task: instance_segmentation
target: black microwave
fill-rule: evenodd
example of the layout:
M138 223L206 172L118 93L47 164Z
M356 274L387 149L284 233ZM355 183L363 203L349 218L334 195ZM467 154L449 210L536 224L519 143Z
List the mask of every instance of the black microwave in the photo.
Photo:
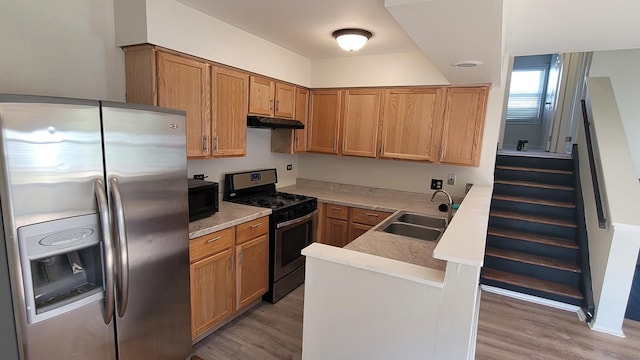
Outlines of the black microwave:
M188 190L189 212L189 222L204 218L214 214L219 210L219 183L195 179L188 179Z

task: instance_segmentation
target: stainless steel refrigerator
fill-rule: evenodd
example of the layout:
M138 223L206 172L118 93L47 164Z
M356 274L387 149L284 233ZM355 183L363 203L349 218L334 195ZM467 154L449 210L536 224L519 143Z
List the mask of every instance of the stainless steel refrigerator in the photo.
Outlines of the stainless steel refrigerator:
M4 358L39 359L188 359L191 355L188 240L188 216L185 121L184 112L137 105L87 100L11 95L0 95L0 195L2 222L0 257L0 297Z

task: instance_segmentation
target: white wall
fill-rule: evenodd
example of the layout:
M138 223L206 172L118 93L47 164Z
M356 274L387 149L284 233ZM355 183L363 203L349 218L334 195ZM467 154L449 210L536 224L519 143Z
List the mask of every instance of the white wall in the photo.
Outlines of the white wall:
M206 174L208 181L219 181L221 186L220 191L223 191L222 186L225 173L245 171L268 168L276 168L278 177L277 187L294 185L298 176L298 156L285 154L271 153L270 150L271 130L267 129L249 128L247 131L247 156L242 158L226 158L203 160L188 160L188 173L190 178L195 174ZM286 169L287 164L293 164L293 171L287 171Z
M337 58L313 60L311 70L311 88L343 87L419 85L443 85L450 84L429 59L419 52L363 56L353 56Z
M595 52L593 55L589 76L594 77L609 77L611 81L615 95L616 100L635 167L636 177L640 178L640 106L637 105L640 98L640 70L638 67L640 63L640 49Z
M608 78L587 78L587 86L591 112L591 133L597 145L595 154L599 167L598 174L607 229L598 229L593 188L588 170L587 153L582 134L580 134L580 169L587 226L596 310L592 325L593 329L622 336L622 325L640 246L640 190L632 166L632 161L611 83Z
M122 51L115 46L114 33L114 11L112 2L101 0L36 1L4 0L0 2L0 43L3 47L0 51L0 92L82 98L103 99L123 102L125 94L124 69L124 56Z
M146 11L142 12L140 4L143 0L116 0L118 10L116 20L119 26L117 39L119 46L138 44L144 38L146 42L206 59L304 86L309 86L310 71L311 63L309 59L281 47L173 0L160 0L146 1ZM132 26L125 21L131 17L130 13L136 13L140 21L146 21L146 29L139 26Z

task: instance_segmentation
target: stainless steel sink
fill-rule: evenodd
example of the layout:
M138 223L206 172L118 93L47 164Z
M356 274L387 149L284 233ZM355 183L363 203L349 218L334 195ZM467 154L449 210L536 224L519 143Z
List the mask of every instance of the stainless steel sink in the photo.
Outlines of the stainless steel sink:
M383 232L409 237L429 241L435 241L439 239L442 234L442 230L438 229L432 228L400 222L393 222L388 225L382 229Z
M446 228L447 224L446 218L438 217L434 217L420 214L410 213L405 213L396 219L400 222L418 225L434 228L438 228L442 229Z
M428 241L438 241L448 224L447 219L443 217L433 216L422 214L401 211L376 226L375 230L416 239Z

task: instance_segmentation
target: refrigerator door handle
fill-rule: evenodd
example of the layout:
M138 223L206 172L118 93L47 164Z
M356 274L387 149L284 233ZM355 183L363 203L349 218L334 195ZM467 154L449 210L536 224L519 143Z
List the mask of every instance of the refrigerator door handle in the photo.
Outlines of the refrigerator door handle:
M125 216L121 192L119 188L119 183L117 178L113 176L110 181L112 195L113 213L115 219L114 223L114 227L117 238L119 254L117 284L119 299L118 313L119 317L123 317L127 308L129 293L129 274L128 245L126 231Z
M105 285L105 300L104 323L108 325L111 321L113 317L115 304L114 297L114 262L113 245L110 224L109 210L106 193L102 180L96 178L94 185L98 209L98 213L100 220L100 225L103 239L104 251Z

